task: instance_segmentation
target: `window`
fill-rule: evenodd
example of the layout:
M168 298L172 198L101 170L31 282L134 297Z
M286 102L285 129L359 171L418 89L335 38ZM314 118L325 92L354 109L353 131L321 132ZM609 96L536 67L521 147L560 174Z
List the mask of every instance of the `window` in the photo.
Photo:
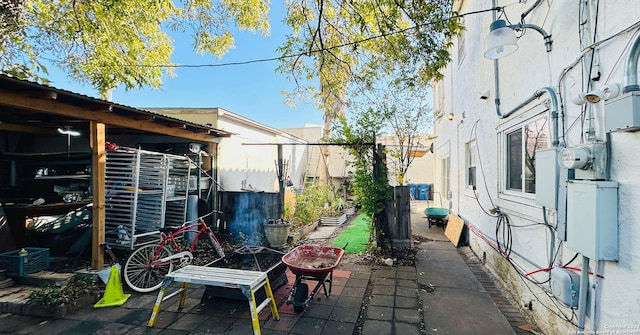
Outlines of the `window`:
M449 198L450 186L449 170L450 166L450 156L446 155L448 156L443 157L441 161L441 167L442 171L441 176L442 193L440 199L442 202L442 197L446 197L447 199Z
M466 158L466 186L469 188L475 188L476 184L476 160L477 150L475 141L472 141L465 144Z
M536 150L548 148L548 124L546 118L539 118L505 132L506 146L506 190L532 194L535 194L535 172L536 166L535 162Z

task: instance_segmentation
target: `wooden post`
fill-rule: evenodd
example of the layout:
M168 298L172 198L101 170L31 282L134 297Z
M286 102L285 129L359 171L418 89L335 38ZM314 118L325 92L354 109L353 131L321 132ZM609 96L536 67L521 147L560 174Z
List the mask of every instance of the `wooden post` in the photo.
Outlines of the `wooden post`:
M284 214L284 181L285 177L283 174L283 153L282 144L277 144L277 164L278 172L277 170L279 188L278 192L278 218L283 218Z
M90 142L92 150L92 187L93 207L92 212L93 216L92 221L92 240L91 244L92 248L91 265L92 269L101 269L104 265L104 252L102 246L105 240L105 185L106 163L105 140L105 124L94 121L90 121Z

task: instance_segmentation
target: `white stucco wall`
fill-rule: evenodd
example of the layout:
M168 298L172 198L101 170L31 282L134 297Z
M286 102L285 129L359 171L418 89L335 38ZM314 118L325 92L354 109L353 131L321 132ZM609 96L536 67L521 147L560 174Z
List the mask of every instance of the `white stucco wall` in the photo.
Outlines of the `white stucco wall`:
M540 224L544 219L542 207L536 204L534 195L514 193L504 189L505 171L505 132L547 109L550 103L549 94L545 93L522 108L515 109L541 88L551 87L559 100L560 124L560 145L574 146L582 142L580 138L588 125L588 121L581 122L580 114L584 107L573 104L570 98L588 89L583 85L585 76L580 58L583 53L579 40L579 6L577 1L543 1L526 18L526 23L538 25L553 36L553 51L546 53L542 34L529 28L518 40L519 49L513 54L498 61L500 112L509 117L499 118L496 106L494 62L483 57L485 36L493 19L491 12L465 16L464 53L458 53L459 40L453 45L451 62L444 72L446 79L434 85L434 111L440 115L454 114L452 122L443 117L435 121L435 141L436 191L444 192L442 158L450 157L449 181L451 192L444 195L448 206L466 220L478 233L470 232L470 244L475 253L486 258L486 265L502 282L519 307L523 301L533 301L533 310L523 310L524 315L534 319L544 334L562 334L574 331L580 312L563 306L550 298L549 284L535 285L525 279L494 249L497 218L484 212L498 206L510 219L513 240L511 257L522 274L548 266L553 238L549 229ZM619 183L618 198L619 261L604 261L595 299L595 314L587 313L585 329L603 331L626 326L640 333L640 287L636 283L640 275L640 208L635 205L640 199L640 160L636 154L640 143L640 132L613 132L611 136L611 162L610 179ZM586 22L597 29L595 62L598 66L592 77L596 78L594 89L614 82L624 83L625 60L630 42L640 33L637 26L628 32L621 31L639 22L640 6L636 0L622 0L611 2L589 0L594 14ZM460 14L504 5L510 23L518 23L521 14L534 5L535 1L516 3L511 0L455 1ZM467 187L465 144L474 141L478 148L476 190ZM577 253L561 243L554 265L565 265ZM550 276L543 271L526 277L545 282ZM547 210L547 221L555 227L557 214L555 210ZM607 113L605 103L598 103L593 110ZM579 257L569 265L578 268L584 267ZM488 99L480 99L480 93L489 90ZM596 271L596 262L591 261L588 269ZM595 10L599 1L596 26ZM595 42L589 38L585 45Z
M282 143L282 158L287 163L286 170L292 181L299 180L306 167L305 156L306 145L286 145L288 143L297 143L302 144L306 141L284 132L258 123L232 113L225 112L219 114L217 128L234 134L230 137L222 139L218 146L218 167L220 183L226 191L239 191L243 189L254 189L267 192L278 192L278 185L276 163L278 158L277 143Z
M222 137L217 146L218 181L225 191L239 191L246 189L269 192L278 192L278 184L276 166L278 155L277 144L282 143L282 157L286 164L286 173L293 181L300 180L306 169L306 145L285 145L289 143L303 144L307 142L296 136L249 119L221 108L213 108L154 108L150 110L178 118L204 124L211 124L217 129L232 133L230 137Z

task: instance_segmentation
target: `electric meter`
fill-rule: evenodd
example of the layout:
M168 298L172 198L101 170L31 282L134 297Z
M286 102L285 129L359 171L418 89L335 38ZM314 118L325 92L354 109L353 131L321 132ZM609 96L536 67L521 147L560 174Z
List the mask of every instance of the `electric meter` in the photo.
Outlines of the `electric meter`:
M558 160L558 164L563 167L569 169L585 169L589 168L591 161L591 153L589 149L585 147L572 147L570 148L563 148L559 153Z

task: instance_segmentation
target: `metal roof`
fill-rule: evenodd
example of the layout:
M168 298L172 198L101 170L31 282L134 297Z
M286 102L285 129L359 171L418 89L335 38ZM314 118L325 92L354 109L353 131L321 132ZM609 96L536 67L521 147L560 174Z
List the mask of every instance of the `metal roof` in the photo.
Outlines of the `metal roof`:
M87 96L69 91L45 85L0 74L0 130L19 130L38 128L44 132L54 131L58 128L71 125L75 127L81 124L88 124L88 120L106 124L109 130L124 132L147 132L212 142L219 137L227 137L231 134L223 130L157 113Z

